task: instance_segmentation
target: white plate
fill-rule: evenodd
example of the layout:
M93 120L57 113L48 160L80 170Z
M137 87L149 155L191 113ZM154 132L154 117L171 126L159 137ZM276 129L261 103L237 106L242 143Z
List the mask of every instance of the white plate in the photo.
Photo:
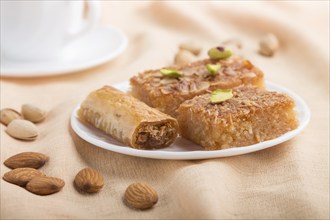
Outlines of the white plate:
M93 127L82 123L78 120L77 113L79 106L74 110L71 116L71 125L73 129L81 138L94 145L111 151L123 154L140 157L160 159L179 160L185 160L202 159L224 157L246 154L264 149L277 145L294 137L304 129L310 120L310 111L303 99L291 91L285 88L269 82L266 82L266 86L268 90L283 92L287 94L294 99L296 105L295 109L298 115L299 124L298 128L283 135L275 139L248 146L221 150L205 151L199 146L185 139L180 137L170 146L164 149L152 150L140 150L131 148L120 143L104 133ZM129 87L128 81L115 85L115 87L123 91L127 91Z
M127 46L127 37L120 31L112 27L98 27L91 32L79 38L64 48L61 53L60 59L40 62L26 62L9 60L2 56L1 57L1 66L0 70L1 76L12 77L31 77L44 76L57 75L69 73L93 67L109 61L119 55Z

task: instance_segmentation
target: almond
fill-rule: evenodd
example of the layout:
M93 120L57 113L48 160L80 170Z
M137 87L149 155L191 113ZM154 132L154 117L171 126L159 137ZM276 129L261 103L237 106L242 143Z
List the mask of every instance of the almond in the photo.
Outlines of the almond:
M17 168L28 167L37 169L41 167L48 161L49 157L41 153L35 152L22 152L24 153L20 153L13 156L4 161L4 164L8 167L13 169Z
M104 185L104 181L103 177L98 171L91 168L86 168L79 171L74 180L74 184L77 190L83 192L91 193L95 193L101 190Z
M178 80L174 78L163 78L160 82L161 85L164 85L176 83L178 82Z
M8 182L11 183L24 187L27 183L35 177L38 176L44 176L44 175L41 171L31 168L17 168L15 169L10 171L4 174L3 179Z
M138 209L148 209L155 205L157 203L158 199L158 195L156 191L150 186L146 183L141 182L139 183L134 183L132 184L126 189L124 197L124 202L129 206Z
M210 83L206 81L198 81L200 82L196 82L196 92L200 92L205 90L209 88L210 87Z
M175 93L175 90L171 89L173 88L166 87L164 87L159 90L165 95Z
M55 193L61 190L65 184L65 182L61 179L53 177L39 176L37 176L27 183L26 188L29 191L35 194L40 195L47 195Z
M251 79L256 78L256 74L253 72L246 72L248 73L244 73L242 76L242 79Z

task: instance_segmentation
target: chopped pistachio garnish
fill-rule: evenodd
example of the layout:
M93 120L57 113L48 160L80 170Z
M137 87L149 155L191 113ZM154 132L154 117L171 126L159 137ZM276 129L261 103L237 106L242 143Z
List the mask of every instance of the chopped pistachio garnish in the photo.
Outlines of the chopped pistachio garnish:
M223 47L213 47L215 48L211 48L208 52L209 57L214 60L224 59L230 57L232 55L232 51Z
M177 78L183 75L182 72L179 71L174 69L166 68L164 68L159 71L165 76L176 78Z
M207 64L206 67L210 74L211 75L213 75L218 74L219 70L220 70L221 66L220 64Z
M222 89L218 89L216 90L211 93L211 98L210 96L211 103L218 103L223 102L227 100L228 100L233 97L232 89L228 89L224 90Z

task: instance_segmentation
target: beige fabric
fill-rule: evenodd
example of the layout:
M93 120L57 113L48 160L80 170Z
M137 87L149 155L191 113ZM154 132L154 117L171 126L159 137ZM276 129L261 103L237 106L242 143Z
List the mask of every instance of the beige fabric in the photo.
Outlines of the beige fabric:
M48 196L37 196L28 192L24 189L1 180L1 219L178 219L183 218L206 219L329 219L329 2L285 2L281 1L249 2L175 2L103 2L103 12L102 23L115 25L124 31L129 37L129 46L123 55L112 61L99 67L73 74L43 78L25 79L1 78L1 108L10 107L17 109L25 102L35 103L48 110L48 118L38 126L41 132L40 137L35 142L22 142L9 137L5 132L5 127L1 124L1 176L10 169L3 165L4 160L14 154L26 151L35 151L42 152L50 156L50 161L41 170L51 176L61 177L67 183L61 192ZM262 151L240 156L207 160L181 161L153 160L122 155L98 148L83 141L74 134L70 128L69 121L70 114L74 108L92 89L126 80L137 72L170 64L180 42L192 38L197 39L205 49L230 38L236 38L243 41L243 50L236 52L247 57L265 72L267 80L286 86L297 93L307 101L312 113L311 122L301 134L284 144ZM147 181L159 192L159 201L153 209L146 211L131 210L122 203L122 196L127 186L136 181ZM86 167L92 167L102 172L105 178L106 185L100 193L93 195L82 195L75 191L72 183L75 175L79 170ZM259 36L269 31L273 32L280 38L281 48L274 58L265 58L256 53Z

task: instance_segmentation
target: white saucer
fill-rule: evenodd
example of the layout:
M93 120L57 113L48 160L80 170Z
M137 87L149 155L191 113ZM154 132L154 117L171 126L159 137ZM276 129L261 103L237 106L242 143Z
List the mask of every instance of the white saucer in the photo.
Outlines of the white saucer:
M39 62L25 62L9 60L1 56L1 63L0 72L1 76L12 77L30 77L45 76L65 74L89 68L102 64L114 58L124 51L127 46L127 37L120 31L112 27L97 27L95 30L83 36L64 48L62 52L61 59Z
M304 100L290 90L275 84L266 81L266 86L268 90L283 92L289 95L295 101L296 105L295 110L297 113L299 125L296 129L286 133L277 138L252 145L241 147L210 151L204 151L202 147L183 138L178 137L174 143L167 148L155 150L142 150L131 148L122 144L103 132L89 125L83 123L78 119L77 112L79 110L79 106L74 110L71 116L71 126L76 133L84 140L96 146L115 152L133 156L149 158L175 160L184 160L203 159L225 157L245 154L261 150L278 145L294 137L304 129L310 120L310 111ZM124 82L114 86L123 91L129 91L129 82Z

